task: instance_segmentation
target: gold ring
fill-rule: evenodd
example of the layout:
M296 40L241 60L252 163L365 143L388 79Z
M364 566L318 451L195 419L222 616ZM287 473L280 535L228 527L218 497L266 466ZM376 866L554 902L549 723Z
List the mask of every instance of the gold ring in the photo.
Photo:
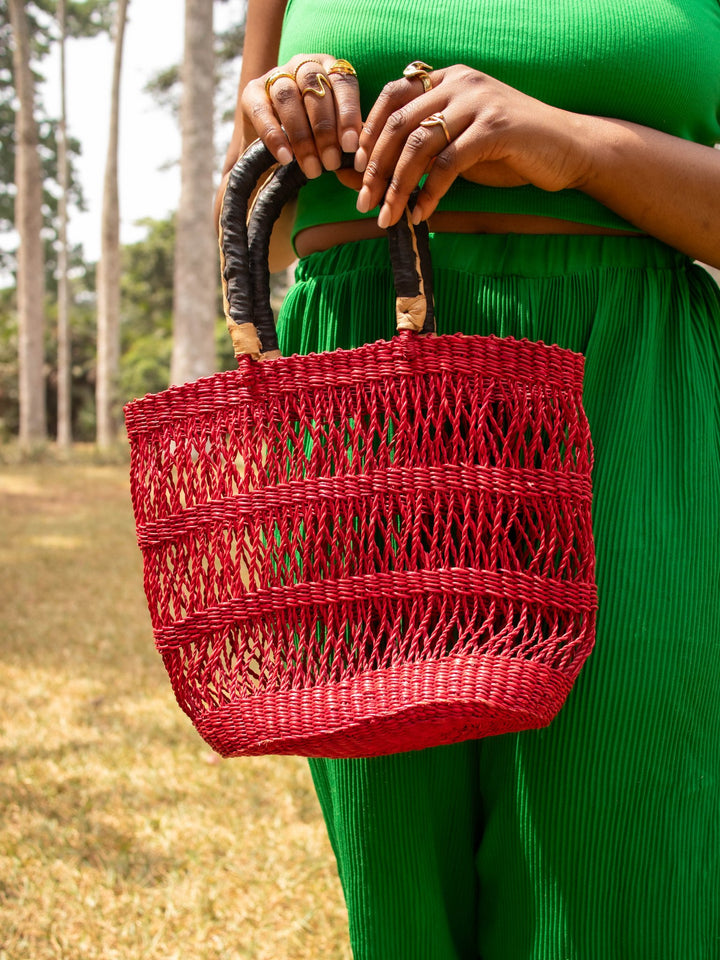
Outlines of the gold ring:
M421 61L412 61L403 71L403 76L407 79L420 79L423 85L424 92L428 92L432 87L432 83L428 74L433 68L427 64Z
M319 65L323 69L323 64L318 60L314 58L307 58L299 63L295 69L293 78L296 80L298 71L304 64L309 63L315 63Z
M358 75L350 62L344 59L337 59L327 71L328 75L332 74L345 75L356 77Z
M318 83L318 89L309 86L299 92L303 98L308 94L312 94L321 99L326 95L326 90L323 84L327 84L328 90L330 87L329 79L323 74L319 73L315 75Z
M448 145L450 144L451 138L444 116L440 113L434 113L422 121L418 124L423 127L429 128L437 126L441 127L446 139Z
M276 81L282 78L287 78L295 81L294 75L283 71L275 71L265 80L265 90L267 95L270 96L270 89Z

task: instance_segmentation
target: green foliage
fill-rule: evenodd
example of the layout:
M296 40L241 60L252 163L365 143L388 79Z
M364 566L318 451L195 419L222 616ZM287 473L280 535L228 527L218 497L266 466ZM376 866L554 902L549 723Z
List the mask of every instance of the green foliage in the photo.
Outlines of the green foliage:
M173 220L156 220L148 219L141 222L147 231L144 239L123 248L121 291L121 359L119 393L122 402L164 389L168 385L172 342L173 272L175 228Z
M66 5L66 29L68 37L79 38L87 38L95 36L103 32L110 32L113 26L114 6L112 0L69 0ZM57 5L56 0L51 5L56 9Z
M175 229L172 219L141 221L147 233L140 241L123 247L121 289L121 351L117 401L121 404L134 398L165 389L169 381L172 339L173 284ZM69 280L71 341L72 402L72 429L75 440L93 443L95 436L96 293L96 266L85 264L76 249L72 258ZM0 289L0 443L15 435L18 427L18 403L17 320L14 288ZM45 361L47 373L47 404L50 437L56 433L57 353L57 304L49 292L46 302L46 328ZM217 302L218 320L215 327L216 370L228 370L236 368L231 342L222 319L222 297L218 275ZM283 294L284 273L271 278L274 307L278 306Z
M122 275L121 284L123 344L140 335L153 334L160 330L169 337L172 325L173 283L175 228L173 219L159 220L148 218L138 223L147 230L145 237L136 243L124 246L122 253Z
M8 288L0 290L0 441L4 441L17 432L18 424L18 366L17 362L18 350L17 324L15 317L15 289Z
M173 220L156 220L148 219L140 222L148 229L144 239L123 249L123 270L121 288L121 360L119 393L122 402L164 389L169 381L172 344L173 280L175 229ZM217 369L231 369L236 366L230 341L222 321L218 319L216 327L216 353L218 360ZM222 317L222 296L218 277L218 318Z
M180 64L175 64L154 74L145 86L144 90L152 96L157 104L171 112L177 118L179 111L179 102L178 91L180 83Z
M75 266L70 275L71 318L72 334L71 357L73 423L74 432L78 439L90 440L94 436L81 428L81 411L91 409L94 402L95 323L94 268L85 266ZM15 288L0 289L0 441L17 433L18 421L18 339ZM46 382L46 399L50 436L54 435L56 427L57 369L57 302L49 295L46 301L45 356Z

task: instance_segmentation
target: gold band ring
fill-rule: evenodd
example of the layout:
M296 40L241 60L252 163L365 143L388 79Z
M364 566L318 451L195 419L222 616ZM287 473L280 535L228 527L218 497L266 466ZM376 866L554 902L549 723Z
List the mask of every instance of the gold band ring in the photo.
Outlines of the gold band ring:
M421 80L425 92L428 92L432 87L432 82L427 72L434 70L431 66L421 61L412 61L403 71L403 77L410 80L416 78Z
M446 139L448 146L452 140L444 116L440 113L435 113L420 122L419 126L429 128L437 126L441 127Z
M307 63L315 63L319 65L324 70L323 64L318 60L314 58L307 58L300 62L295 69L293 78L297 80L297 75L301 67Z
M358 75L350 62L344 59L337 59L327 71L328 75L332 74L345 75L356 77Z
M265 90L267 95L270 96L270 90L273 84L278 80L282 78L286 78L295 81L295 76L289 73L280 71L275 71L265 80Z

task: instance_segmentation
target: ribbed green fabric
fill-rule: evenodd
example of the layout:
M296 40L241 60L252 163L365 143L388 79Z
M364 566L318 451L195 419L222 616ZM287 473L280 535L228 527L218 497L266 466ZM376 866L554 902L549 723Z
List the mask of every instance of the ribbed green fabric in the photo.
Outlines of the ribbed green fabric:
M286 12L279 58L281 63L298 53L324 52L351 60L358 72L363 112L365 116L385 83L401 76L404 66L418 58L437 68L460 62L475 67L534 97L564 109L633 121L711 146L720 140L720 2L714 0L432 0L290 0ZM458 179L440 203L439 209L542 215L608 227L630 226L602 205L578 191L543 192L532 186L504 189L483 187ZM355 209L356 194L342 187L333 174L325 174L305 187L299 200L295 233L310 225L361 218Z
M433 240L440 331L511 334L554 342L586 353L585 403L595 443L594 512L600 606L596 648L558 719L548 729L375 760L312 762L312 770L346 893L354 957L366 960L715 960L720 957L720 307L720 292L707 273L658 242L643 238L437 235ZM281 314L283 352L321 350L386 336L391 325L393 297L383 240L345 245L304 260Z

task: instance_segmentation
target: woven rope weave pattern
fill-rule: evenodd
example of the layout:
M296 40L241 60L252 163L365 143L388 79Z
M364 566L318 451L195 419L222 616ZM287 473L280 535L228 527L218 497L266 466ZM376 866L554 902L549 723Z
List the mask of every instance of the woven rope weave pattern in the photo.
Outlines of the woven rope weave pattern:
M591 443L581 401L583 358L555 347L523 341L458 335L427 338L407 334L349 351L240 364L240 368L139 400L126 408L133 501L154 633L179 702L214 749L225 755L273 752L325 756L374 755L547 724L560 707L593 644L596 604L590 510Z

